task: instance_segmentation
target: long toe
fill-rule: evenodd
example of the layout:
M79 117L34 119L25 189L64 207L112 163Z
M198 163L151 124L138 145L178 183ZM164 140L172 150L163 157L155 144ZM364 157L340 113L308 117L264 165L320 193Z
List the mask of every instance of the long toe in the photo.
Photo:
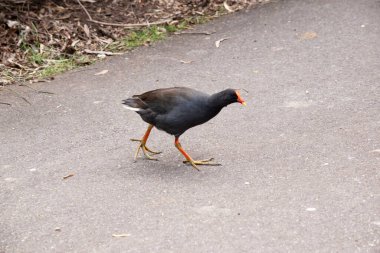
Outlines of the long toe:
M214 166L221 166L221 164L219 163L210 162L215 159L214 158L210 158L209 159L199 160L187 161L187 160L182 162L186 164L188 164L189 163L197 165L201 165Z
M159 151L154 151L149 148L144 144L143 143L141 139L136 139L132 138L129 140L136 142L140 142L140 146L138 146L142 148L144 146L146 151L150 152L153 155L160 154L163 152Z
M154 151L150 149L146 146L145 145L146 151L147 151L154 155L159 154L163 153L160 151Z
M141 147L146 158L150 160L153 160L158 161L158 159L153 157L149 155L147 150L146 146L142 145Z

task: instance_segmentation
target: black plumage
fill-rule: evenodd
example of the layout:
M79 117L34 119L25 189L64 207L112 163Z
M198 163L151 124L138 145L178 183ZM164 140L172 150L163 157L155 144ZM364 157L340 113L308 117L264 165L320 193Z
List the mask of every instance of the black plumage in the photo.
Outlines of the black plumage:
M204 123L216 116L225 106L235 102L239 102L245 105L244 101L237 90L231 89L227 89L211 95L189 88L181 87L158 89L146 92L140 95L135 95L130 98L123 100L123 104L129 109L135 111L140 115L142 119L150 125L146 134L142 140L140 146L143 150L145 155L149 158L151 158L144 150L146 140L153 126L170 134L176 136L176 147L180 135L190 128ZM180 149L190 163L197 169L194 162L186 153Z

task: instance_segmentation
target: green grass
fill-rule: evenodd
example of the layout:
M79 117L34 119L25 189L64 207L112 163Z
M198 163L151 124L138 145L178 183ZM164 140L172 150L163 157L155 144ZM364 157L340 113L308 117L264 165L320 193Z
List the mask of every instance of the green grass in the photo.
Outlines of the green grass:
M113 51L117 51L130 50L137 47L160 40L164 39L167 35L167 31L164 27L160 26L150 26L152 27L147 27L140 30L134 31L129 34L125 37L120 40L120 41L113 43L109 46L109 49Z
M52 76L69 70L74 69L77 65L73 59L64 59L60 60L57 60L52 62L45 68L41 70L38 74L38 75L40 78L44 78Z
M40 66L40 69L34 72L27 74L27 79L33 79L38 78L42 79L56 75L83 65L88 64L94 61L89 58L91 57L76 54L68 55L62 55L57 51L50 48L45 47L41 48L41 45L22 45L22 48L25 52L26 57L27 61L31 63L35 66Z
M187 18L181 21L176 24L163 25L146 27L136 31L130 33L119 41L113 43L106 48L114 52L130 50L134 48L161 40L167 37L171 33L178 32L188 28L192 25L197 24L202 24L207 22L211 19L209 17L199 16L195 16L197 17Z
M25 44L21 43L20 47L25 53L26 60L32 65L38 67L36 70L25 71L24 74L16 71L9 71L9 73L4 71L0 75L0 79L2 78L11 82L17 80L44 79L58 74L96 61L97 59L95 55L85 56L80 54L62 55L59 51L45 47L37 42L35 45ZM207 22L213 17L199 16L184 19L175 24L172 24L153 26L142 28L131 32L126 36L118 41L112 43L102 50L105 50L115 52L124 52L140 46L156 42L165 38L172 33L178 32L187 29L196 24L202 24Z

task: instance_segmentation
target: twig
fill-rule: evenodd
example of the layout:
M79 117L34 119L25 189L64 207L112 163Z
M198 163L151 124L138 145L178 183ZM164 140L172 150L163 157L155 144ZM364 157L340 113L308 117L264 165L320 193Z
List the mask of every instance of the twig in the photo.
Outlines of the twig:
M11 106L11 104L10 103L0 102L0 104L5 105Z
M115 53L107 51L94 51L87 49L85 49L84 52L90 54L102 54L110 56L115 55L121 55L124 53Z
M173 20L171 19L164 19L159 21L148 23L150 22L145 23L127 24L123 24L113 23L103 22L95 20L89 20L89 21L94 23L106 25L113 26L117 26L127 28L133 28L149 26L154 25L158 25L167 23Z
M99 69L96 67L92 68L86 68L78 69L71 71L73 73L85 71L90 70Z
M148 23L150 22L144 23L130 24L126 24L112 23L104 22L96 20L94 20L80 0L76 0L85 12L89 19L89 21L95 23L104 25L115 26L123 27L128 28L132 28L148 26L155 25L164 24L169 22L173 20L171 19L166 19L159 21Z
M46 94L55 95L55 93L46 91L42 91L34 88L26 84L21 84L18 86L24 86L29 88L38 93Z
M187 35L211 35L215 33L215 31L210 32L206 31L204 32L184 32L176 33L176 34L180 35L184 34L183 35L189 34Z
M81 2L82 1L78 0L77 1L82 8L84 10L88 17L90 21L93 20L91 16L87 10Z
M228 37L224 37L226 38L222 38L216 41L215 40L215 45L218 49L220 47L220 43L230 38Z
M16 96L20 98L30 105L32 105L27 99L17 92L12 89L8 87L3 87L9 90L15 94L16 94Z

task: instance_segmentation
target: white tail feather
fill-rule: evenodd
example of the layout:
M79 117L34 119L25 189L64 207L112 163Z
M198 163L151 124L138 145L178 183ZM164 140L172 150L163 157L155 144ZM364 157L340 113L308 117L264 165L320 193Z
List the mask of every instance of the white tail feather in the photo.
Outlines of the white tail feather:
M140 108L136 108L126 105L124 105L124 108L129 110L136 111L140 111L141 109Z

